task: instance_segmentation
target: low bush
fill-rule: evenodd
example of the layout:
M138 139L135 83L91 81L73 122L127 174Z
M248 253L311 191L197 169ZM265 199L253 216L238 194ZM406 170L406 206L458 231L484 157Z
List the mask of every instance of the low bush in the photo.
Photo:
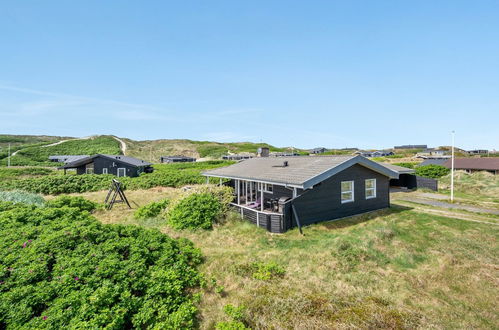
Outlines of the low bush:
M413 162L402 162L398 163L393 163L393 165L395 165L408 168L412 169L416 168L414 167L419 163Z
M82 211L86 211L90 212L98 208L99 204L81 197L77 196L61 196L49 201L47 204L48 207L60 208L65 206L69 207L76 208Z
M83 192L103 190L108 188L114 175L92 175L53 175L36 178L30 178L7 182L0 182L0 190L9 190L16 189L36 193L57 195L55 194L83 193Z
M444 166L431 164L432 165L427 165L421 166L416 168L415 173L417 175L423 177L432 178L437 179L450 173L450 170Z
M240 321L221 321L216 324L215 329L220 330L246 330L251 328L246 327L244 323Z
M157 202L152 202L143 206L139 207L134 213L134 217L137 219L142 219L153 218L159 216L162 211L170 204L170 200L169 199L165 199Z
M246 313L246 306L235 306L230 304L226 304L223 309L225 313L231 320L227 321L218 322L215 327L218 330L241 330L250 329L245 325Z
M197 297L191 291L200 285L202 277L196 268L201 262L201 253L186 239L172 239L156 230L149 230L134 226L112 225L103 225L88 213L68 206L43 208L18 203L0 202L0 314L0 329L24 329L97 328L128 329L132 328L181 329L195 328Z
M266 262L260 262L258 261L249 263L241 264L235 266L235 273L241 276L249 277L260 280L267 281L276 278L284 276L285 272L285 269L274 261Z
M182 199L176 204L172 206L167 215L168 224L175 229L211 229L213 224L222 213L222 205L218 198L212 194L208 193L194 193Z
M44 198L40 195L32 193L29 193L21 191L0 191L0 201L4 201L16 203L21 203L37 205L42 206L45 202Z

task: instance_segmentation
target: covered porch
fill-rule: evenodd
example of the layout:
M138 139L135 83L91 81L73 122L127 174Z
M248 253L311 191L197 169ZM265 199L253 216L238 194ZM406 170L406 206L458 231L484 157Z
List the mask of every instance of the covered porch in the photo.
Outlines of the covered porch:
M286 223L291 221L291 202L293 198L297 196L298 192L297 188L290 188L283 185L278 185L267 182L263 182L239 179L231 179L225 184L234 188L234 197L233 201L230 205L234 209L245 219L273 233L284 233L290 226ZM224 184L221 177L219 185Z

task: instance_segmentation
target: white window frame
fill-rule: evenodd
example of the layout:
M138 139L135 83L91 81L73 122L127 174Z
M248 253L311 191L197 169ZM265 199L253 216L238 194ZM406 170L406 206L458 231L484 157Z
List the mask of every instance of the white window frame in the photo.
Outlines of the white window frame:
M107 168L103 168L102 170L102 174L108 174L108 169Z
M265 183L261 183L259 186L258 191L262 191L262 187L263 188L263 192L268 193L273 193L273 185L271 184Z
M87 174L94 174L94 168L89 168L91 167L87 168L86 167L85 172Z
M377 197L376 190L377 184L376 179L366 179L365 182L365 198L368 199L372 199ZM373 187L371 188L367 188L367 182L369 181L373 181ZM368 191L373 191L373 196L368 196Z
M126 177L126 168L117 168L117 177ZM124 175L120 176L120 170L124 170Z
M354 197L354 181L352 180L348 181L341 181L340 185L340 189L341 193L340 194L341 202L342 204L347 203L354 202L355 198ZM351 183L351 190L347 190L343 191L343 183ZM351 193L351 199L345 200L343 200L343 194L348 194L346 193Z

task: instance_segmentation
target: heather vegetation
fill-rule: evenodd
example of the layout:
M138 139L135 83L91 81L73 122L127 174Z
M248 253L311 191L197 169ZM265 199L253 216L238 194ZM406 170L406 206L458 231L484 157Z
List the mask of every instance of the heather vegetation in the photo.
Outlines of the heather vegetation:
M431 164L432 165L426 165L417 167L415 171L416 175L424 177L437 179L450 173L449 169L443 166L439 165L435 165Z
M0 183L0 190L21 190L29 192L54 195L59 194L78 193L103 190L108 188L114 175L62 175L59 171L58 175L50 175L38 177L31 177L14 180L2 180ZM198 184L202 183L206 180L200 173L204 170L232 164L232 162L220 161L211 161L207 162L174 164L162 164L154 165L154 172L134 178L125 177L120 179L126 188L131 190L142 189L147 189L158 186L169 187L178 187L190 184ZM3 173L11 178L15 177L16 173L6 169ZM0 169L0 175L2 175L2 168Z
M11 165L32 165L57 166L61 164L51 162L47 159L51 155L93 155L98 153L105 154L121 154L120 143L110 136L97 136L86 139L73 139L59 144L47 146L46 145L36 146L31 146L20 149L18 153L13 157L11 157Z
M175 329L196 327L196 298L191 291L202 283L202 278L197 268L201 261L201 252L185 239L172 239L156 230L148 230L134 226L102 225L87 212L80 210L89 206L76 200L60 199L49 206L41 208L31 205L0 202L0 329L28 328L33 329L90 328L142 328Z

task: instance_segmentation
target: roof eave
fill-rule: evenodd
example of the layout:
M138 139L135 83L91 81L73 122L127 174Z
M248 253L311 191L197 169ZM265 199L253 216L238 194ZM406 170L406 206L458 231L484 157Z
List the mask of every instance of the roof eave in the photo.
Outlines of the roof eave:
M287 187L300 188L304 189L304 185L303 184L284 182L268 180L249 178L251 177L232 176L213 174L207 172L203 172L202 175L208 177L212 177L229 179L238 180L249 181L261 183L265 183L269 184L285 186Z
M384 175L392 179L398 179L400 174L382 165L368 159L362 156L358 155L349 159L333 168L322 173L306 181L303 185L303 189L308 189L321 182L352 166L356 164L359 164L374 171Z

